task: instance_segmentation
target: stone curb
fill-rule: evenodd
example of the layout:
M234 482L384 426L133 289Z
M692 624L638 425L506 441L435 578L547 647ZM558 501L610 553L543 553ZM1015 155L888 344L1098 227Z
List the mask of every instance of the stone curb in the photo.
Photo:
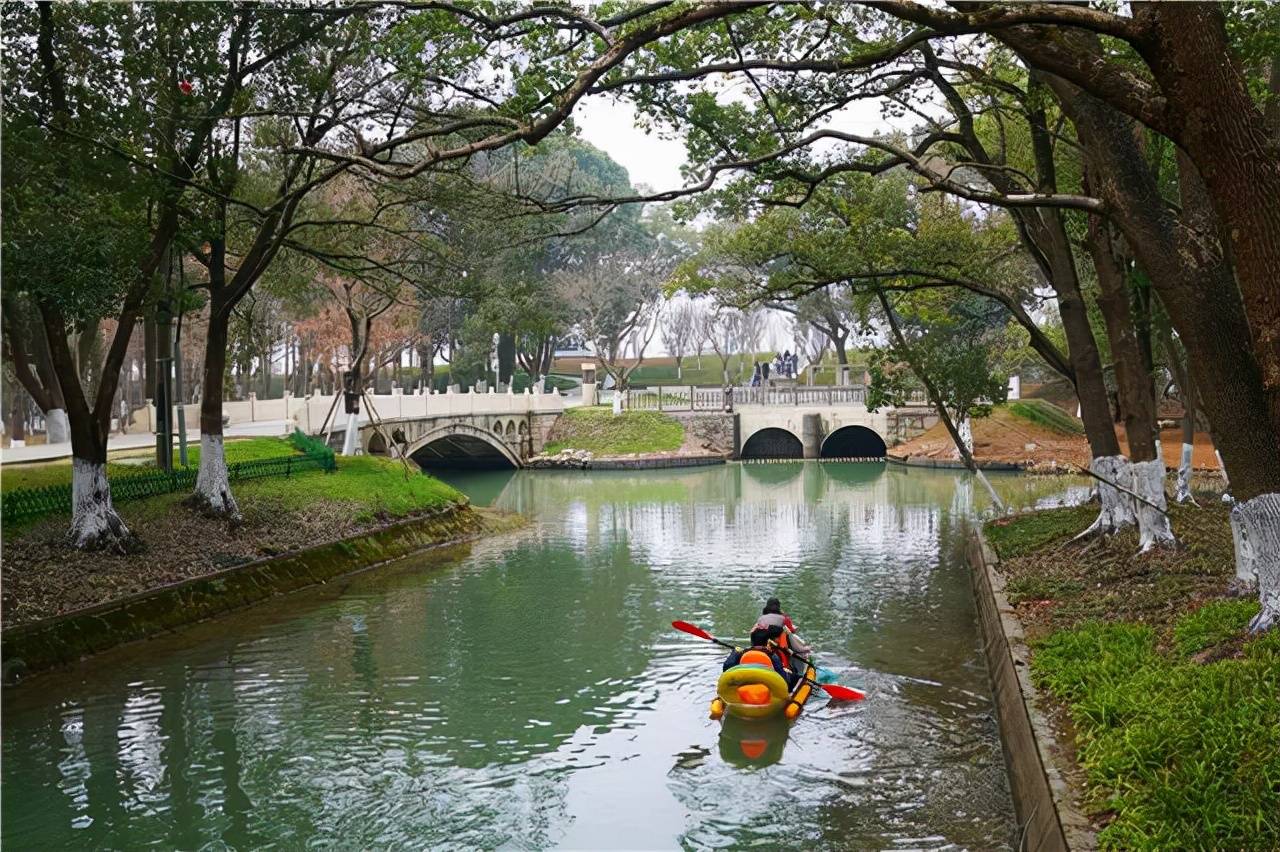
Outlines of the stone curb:
M1030 655L1021 625L1004 592L1005 580L997 570L998 558L979 528L974 528L966 541L966 556L971 569L972 584L1017 821L1021 829L1020 849L1050 852L1097 849L1096 836L1088 819L1076 808L1066 776L1072 767L1058 744L1048 719L1040 709L1041 699L1030 678Z

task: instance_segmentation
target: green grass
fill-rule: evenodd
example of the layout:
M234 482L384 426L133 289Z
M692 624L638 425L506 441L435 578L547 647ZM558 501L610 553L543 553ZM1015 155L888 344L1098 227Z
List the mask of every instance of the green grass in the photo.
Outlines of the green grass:
M1099 513L1095 504L1086 504L1081 506L1022 514L989 522L984 526L984 535L1003 561L1038 550L1048 544L1071 537L1087 528Z
M1066 703L1074 724L1078 759L1086 772L1089 792L1087 807L1097 815L1112 818L1098 837L1103 849L1280 849L1280 630L1246 642L1241 656L1201 665L1159 652L1156 629L1143 624L1094 622L1055 633L1036 645L1031 667L1035 681ZM1207 606L1182 617L1174 627L1177 648L1182 651L1241 632L1246 608L1233 602Z
M437 479L423 474L412 463L407 470L402 463L377 456L337 457L337 471L333 473L311 470L285 477L267 477L235 483L232 491L246 517L283 518L282 513L297 512L335 502L352 504L357 522L366 522L379 518L398 518L438 508L465 499L460 492ZM172 512L189 511L179 505L191 495L185 491L117 504L116 508L127 524L137 520L157 520ZM68 516L55 514L21 524L5 523L5 536L20 535L38 520L52 519L56 523L65 522ZM291 451L291 445L278 439L268 439L283 444Z
M1258 599L1223 599L1212 601L1180 618L1173 628L1173 642L1175 650L1182 656L1187 657L1218 645L1243 633L1248 623L1261 609Z
M683 445L684 429L680 422L664 414L646 411L629 411L615 416L608 406L571 408L563 414L553 428L544 452L552 455L566 449L586 450L598 455L612 455L672 451Z
M462 501L463 494L439 480L421 473L415 465L410 464L408 469L400 462L374 456L337 457L338 470L332 474L316 471L290 477L272 477L246 481L234 487L237 498L245 507L254 502L289 511L303 510L318 503L341 501L358 504L357 520L368 521L380 516L402 517Z
M1011 413L1021 418L1053 431L1069 435L1080 435L1084 433L1083 424L1077 418L1073 417L1051 402L1038 399L1025 399L1009 403L1007 407Z
M70 457L46 462L4 465L0 470L0 492L26 488L36 488L69 483L71 479L71 462ZM225 449L226 459L229 463L279 457L298 453L297 449L286 439L271 437L250 437L226 440ZM154 450L132 450L109 454L107 473L109 478L125 477L155 471ZM200 449L197 442L188 446L188 464L193 467L199 465ZM142 463L122 461L125 459L151 459ZM176 465L178 456L176 446L174 456Z

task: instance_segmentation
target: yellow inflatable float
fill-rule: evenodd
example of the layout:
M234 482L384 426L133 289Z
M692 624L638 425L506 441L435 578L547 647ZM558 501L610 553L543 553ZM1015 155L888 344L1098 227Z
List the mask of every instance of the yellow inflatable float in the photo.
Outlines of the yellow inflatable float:
M720 719L725 714L746 719L759 719L782 715L789 720L798 716L812 692L815 682L815 672L812 666L807 667L803 677L798 681L794 689L789 688L784 678L777 673L767 655L759 651L751 650L743 654L740 663L722 673L717 682L717 697L711 702L710 715L712 719Z

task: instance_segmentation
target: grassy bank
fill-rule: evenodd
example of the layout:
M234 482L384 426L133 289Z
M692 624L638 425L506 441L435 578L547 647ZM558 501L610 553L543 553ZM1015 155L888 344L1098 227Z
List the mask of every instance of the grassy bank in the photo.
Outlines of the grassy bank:
M662 413L645 411L628 411L615 416L608 406L570 408L560 417L550 433L544 453L554 454L566 449L586 450L598 455L625 455L641 453L672 452L678 450L684 442L685 433L683 425L676 419Z
M65 515L45 517L19 529L5 523L1 605L5 624L12 625L103 602L256 559L355 535L396 519L434 511L462 502L464 497L453 488L412 468L381 457L339 458L336 472L309 471L291 476L248 480L232 486L244 518L239 526L203 516L183 505L186 493L169 494L122 504L116 508L144 548L132 554L86 553L70 549L62 541L70 518Z
M1102 543L1074 544L1069 540L1092 520L1097 506L1051 510L988 523L986 533L1000 555L1008 593L1032 643L1032 676L1061 707L1087 782L1085 807L1100 827L1099 843L1107 849L1280 849L1280 632L1249 638L1244 627L1258 609L1257 599L1234 599L1223 596L1233 570L1233 550L1226 509L1214 504L1203 508L1173 506L1173 526L1185 546L1139 556L1132 531Z

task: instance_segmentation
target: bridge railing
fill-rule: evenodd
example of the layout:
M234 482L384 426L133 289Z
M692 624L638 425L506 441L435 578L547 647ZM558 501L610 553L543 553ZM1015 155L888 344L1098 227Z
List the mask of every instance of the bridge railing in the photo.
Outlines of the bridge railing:
M718 411L731 410L730 394L723 388L716 386L703 387L693 386L663 386L651 388L632 388L626 391L624 398L624 407L628 410L645 410L679 412L684 411Z
M689 411L729 411L738 406L817 406L866 405L866 387L862 385L838 386L806 386L787 383L761 386L745 386L726 388L715 386L664 386L627 389L624 396L624 407L628 410L646 410L676 412ZM911 392L908 405L926 405L928 401L923 389Z
M860 385L820 387L793 385L772 385L768 386L744 387L735 389L734 398L738 405L802 406L822 405L826 406L843 405L865 405L866 396L865 387Z

